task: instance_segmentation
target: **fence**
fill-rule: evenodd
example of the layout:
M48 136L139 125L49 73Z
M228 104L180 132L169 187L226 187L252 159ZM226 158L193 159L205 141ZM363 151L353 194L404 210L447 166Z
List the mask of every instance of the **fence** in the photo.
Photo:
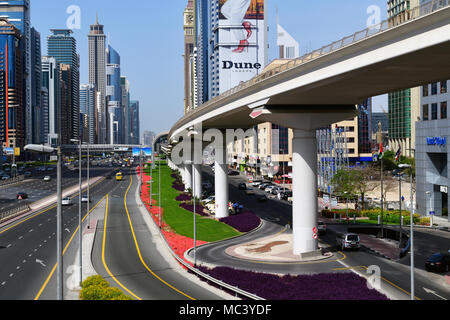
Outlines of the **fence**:
M29 206L28 205L24 205L11 210L10 210L6 212L1 212L0 215L0 223L2 223L7 220L11 219L21 214L30 210Z
M0 188L4 186L5 186L17 183L24 181L25 177L26 176L21 175L13 178L7 179L9 180L0 181Z

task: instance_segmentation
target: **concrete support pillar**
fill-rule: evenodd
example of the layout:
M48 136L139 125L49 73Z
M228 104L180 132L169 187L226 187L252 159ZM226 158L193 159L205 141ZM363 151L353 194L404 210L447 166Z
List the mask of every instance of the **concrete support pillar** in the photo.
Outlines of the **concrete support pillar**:
M190 162L188 162L184 164L185 178L185 188L186 190L191 189L192 191L192 163Z
M194 148L193 160L194 159L194 169L193 173L195 186L194 187L194 197L201 199L202 193L202 150L195 150Z
M217 219L225 218L229 216L228 204L229 200L228 176L227 155L227 150L225 142L221 147L221 151L216 149L215 168L215 197L216 209L215 215Z
M318 227L318 212L317 181L317 142L315 130L294 130L293 147L293 228L294 254L299 255L303 255L317 252L318 248L318 239L315 239L313 230Z

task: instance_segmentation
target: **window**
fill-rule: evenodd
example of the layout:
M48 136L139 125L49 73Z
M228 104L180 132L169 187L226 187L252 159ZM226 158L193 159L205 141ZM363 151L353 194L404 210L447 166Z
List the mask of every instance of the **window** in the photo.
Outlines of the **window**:
M422 87L422 95L423 97L427 97L429 94L429 87L430 86L426 85Z
M431 113L432 119L430 120L437 120L438 118L438 105L437 103L433 103L431 106Z
M441 81L440 86L440 93L442 94L447 93L447 81Z
M436 95L437 93L437 83L432 83L431 88L431 95Z
M441 102L441 119L447 119L447 102Z
M429 120L429 106L430 105L427 104L423 105L423 113L422 111L423 117L422 115L423 120Z

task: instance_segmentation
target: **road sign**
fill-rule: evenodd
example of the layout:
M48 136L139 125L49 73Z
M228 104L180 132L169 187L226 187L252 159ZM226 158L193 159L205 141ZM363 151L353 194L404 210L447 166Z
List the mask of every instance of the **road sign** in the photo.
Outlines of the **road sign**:
M430 211L430 213L429 214L433 216L435 215L435 211Z
M318 239L318 230L315 226L313 229L313 239L316 240Z

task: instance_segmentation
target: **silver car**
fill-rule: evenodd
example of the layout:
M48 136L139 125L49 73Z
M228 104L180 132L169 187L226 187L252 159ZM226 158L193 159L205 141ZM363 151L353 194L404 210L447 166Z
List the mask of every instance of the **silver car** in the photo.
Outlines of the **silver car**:
M347 249L360 249L361 245L360 244L360 239L359 235L352 233L345 233L347 234L342 234L338 235L337 240L337 244L340 248L343 251Z

